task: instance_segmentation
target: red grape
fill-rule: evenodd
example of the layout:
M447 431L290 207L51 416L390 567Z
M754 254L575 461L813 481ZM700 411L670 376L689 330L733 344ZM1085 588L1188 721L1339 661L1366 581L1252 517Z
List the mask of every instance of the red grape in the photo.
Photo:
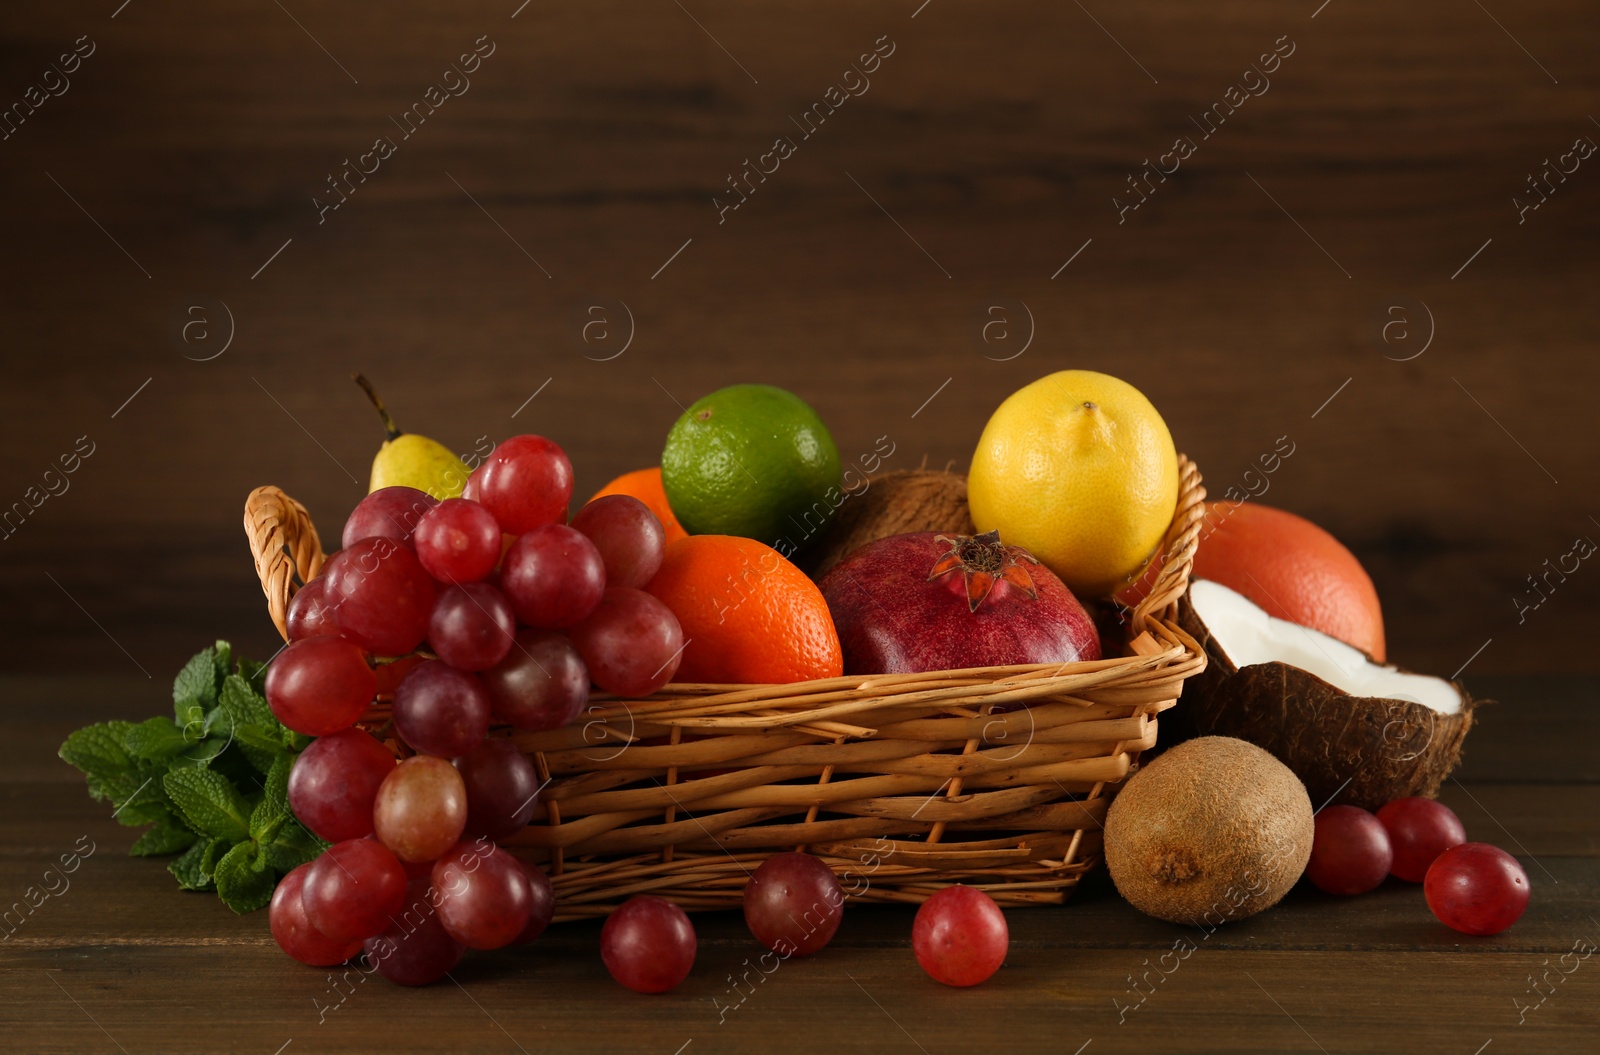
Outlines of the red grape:
M463 778L467 799L466 833L497 840L506 838L525 828L535 811L539 786L538 777L532 762L509 739L493 738L484 741L470 753L454 759L453 763Z
M393 704L393 718L396 730L404 741L420 753L449 757L468 753L484 740L491 720L490 697L476 676L456 669L438 660L429 660L411 671L397 687Z
M976 985L990 978L1004 962L1009 946L1008 926L1001 910L989 895L973 887L948 886L936 892L919 908L913 924L912 945L917 962L932 978L947 985L961 987Z
M1392 874L1405 881L1419 883L1423 881L1430 865L1443 851L1466 841L1465 829L1456 814L1446 806L1434 800L1420 797L1408 797L1389 802L1378 810L1377 817L1387 831L1393 852Z
M376 970L391 982L408 986L427 985L443 977L459 963L465 952L465 946L451 937L444 927L435 906L440 897L425 878L411 880L405 891L403 911L396 914L386 929L366 941L364 946L367 958Z
M446 931L469 948L484 950L499 948L514 942L527 926L532 908L532 897L527 876L516 858L487 839L459 842L434 864L431 883L439 895L437 910Z
M428 661L428 657L418 654L404 656L375 662L374 672L378 685L379 698L387 697L391 699L399 684L410 671Z
M634 588L608 588L593 614L568 632L594 683L618 696L639 697L649 696L671 680L681 661L684 642L681 627L673 613L656 597Z
M375 654L389 656L402 655L415 649L426 636L429 616L437 589L413 551L393 539L380 537L360 540L342 551L327 572L326 596L336 607L336 618L341 634Z
M294 641L316 636L338 634L332 607L328 604L325 593L326 577L319 575L301 587L295 594L288 606L286 618L287 639Z
M502 593L489 583L475 582L447 587L439 593L429 619L428 640L439 659L460 670L481 671L498 664L512 648L516 627L515 612Z
M1525 871L1513 856L1493 845L1482 843L1463 843L1442 852L1429 868L1424 881L1424 893L1430 908L1439 920L1455 930L1474 935L1491 935L1503 932L1522 916L1529 902L1530 888Z
M530 943L540 936L552 920L556 906L555 895L550 881L538 867L518 859L528 884L530 896L530 914L528 922L524 929L511 944L522 945Z
M434 861L427 861L415 862L399 859L408 881L420 878L426 879L431 878L432 869Z
M360 728L350 728L316 739L298 755L293 764L288 783L288 799L295 816L312 832L331 843L373 834L373 804L382 781L394 768L397 760L387 747Z
M493 515L477 502L452 497L440 503L425 514L417 525L413 541L419 560L432 577L445 582L471 582L480 580L491 572L499 560L501 548L501 531Z
M461 776L449 762L433 756L420 755L402 761L383 781L374 804L374 827L377 838L403 860L417 862L435 860L458 841L464 829L467 805L465 788Z
M500 663L482 673L481 678L490 695L495 716L508 724L528 731L542 731L563 727L581 713L589 695L589 673L568 637L560 633L524 629L517 632L515 645Z
M411 546L413 534L423 516L436 505L436 500L428 494L415 488L396 485L373 491L361 500L351 513L344 526L341 544L345 549L364 538L389 537Z
M306 916L317 930L335 940L361 940L379 933L388 923L389 917L402 909L407 879L400 863L390 851L372 838L358 838L336 843L312 863L304 879L302 900Z
M625 987L641 993L660 993L674 988L687 977L695 960L697 941L694 929L686 913L676 905L659 897L640 894L631 898L611 913L601 929L601 957L613 978Z
M1321 890L1335 895L1353 895L1367 892L1379 886L1388 874L1393 858L1388 836L1382 823L1371 813L1353 805L1335 805L1323 808L1316 816L1313 844L1304 875Z
M831 941L841 921L844 895L832 870L817 857L803 853L791 852L774 855L761 864L746 884L743 896L744 917L751 933L767 948L785 955L807 956L818 951Z
M644 503L629 495L607 495L595 499L583 507L573 519L570 526L591 539L604 561L606 583L610 586L643 588L658 571L664 557L665 533L659 520Z
M540 629L560 629L577 623L594 610L605 589L605 566L598 550L588 538L568 526L550 523L521 535L506 552L500 574L500 587L512 603L520 622Z
M270 662L265 682L265 697L275 716L288 728L309 736L324 736L349 727L363 714L376 692L376 679L361 649L352 643L329 635L292 642Z
M343 963L362 949L362 942L358 939L341 941L329 938L314 927L305 914L302 899L303 882L312 864L307 863L296 867L281 879L274 891L269 908L269 924L272 935L282 950L292 958L304 964L321 967Z
M541 526L565 522L573 485L572 466L563 450L551 440L535 435L520 435L503 440L469 478L466 495L486 506L506 533L520 534Z

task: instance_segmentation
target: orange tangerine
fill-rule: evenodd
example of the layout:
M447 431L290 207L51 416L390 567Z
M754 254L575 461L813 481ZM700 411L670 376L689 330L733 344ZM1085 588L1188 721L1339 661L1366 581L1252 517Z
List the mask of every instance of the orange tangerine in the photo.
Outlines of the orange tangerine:
M773 548L749 538L722 535L690 535L668 546L662 567L646 589L673 610L681 625L686 643L675 681L755 684L786 683L839 676L843 666L841 646L825 600L818 586Z
M668 502L662 483L660 467L652 467L623 474L607 484L592 496L590 501L606 495L618 494L631 496L646 504L661 522L665 531L665 543L669 546L679 539L686 537L687 533L679 523Z

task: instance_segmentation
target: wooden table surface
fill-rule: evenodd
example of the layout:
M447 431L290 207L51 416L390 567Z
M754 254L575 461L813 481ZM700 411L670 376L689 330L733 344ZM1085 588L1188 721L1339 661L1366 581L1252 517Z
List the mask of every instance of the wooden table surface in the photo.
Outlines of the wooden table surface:
M181 894L159 861L126 857L134 833L116 825L53 751L68 730L92 719L155 713L165 702L143 679L4 679L5 700L28 701L0 725L10 762L0 773L0 815L8 818L0 854L0 896L12 902L66 851L94 848L63 891L45 901L0 946L0 1051L73 1053L552 1052L585 1051L666 1055L719 1052L1128 1052L1405 1052L1409 1055L1592 1051L1600 1010L1600 896L1600 784L1591 746L1600 729L1594 677L1481 678L1470 687L1497 700L1468 739L1466 763L1440 797L1460 814L1471 838L1504 846L1521 860L1533 886L1531 908L1509 932L1488 939L1459 935L1433 920L1418 887L1392 880L1366 897L1336 900L1300 885L1275 909L1209 933L1145 918L1120 900L1101 869L1064 906L1011 911L1012 945L1006 966L987 984L966 991L944 988L920 973L908 946L912 910L880 906L849 908L835 941L814 959L787 961L765 979L734 987L760 951L734 913L696 916L700 950L692 976L673 993L646 998L611 982L599 960L597 923L559 924L528 949L470 956L448 981L423 990L400 989L377 977L339 987L325 971L295 965L274 946L263 913L237 918L210 894Z

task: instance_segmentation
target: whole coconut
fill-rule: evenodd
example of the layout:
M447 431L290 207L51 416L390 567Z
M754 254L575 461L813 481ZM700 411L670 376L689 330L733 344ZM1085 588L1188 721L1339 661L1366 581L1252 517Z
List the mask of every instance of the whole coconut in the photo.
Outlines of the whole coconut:
M881 538L908 533L931 531L954 535L976 534L967 506L967 483L965 475L947 471L921 469L889 471L866 477L845 493L846 497L814 546L808 548L795 558L814 580L820 580L834 565L854 551Z
M1314 832L1313 811L1307 792L1293 772L1263 749L1237 738L1210 736L1182 743L1149 763L1127 781L1107 811L1104 843L1107 866L1118 890L1127 901L1146 914L1172 922L1212 927L1256 914L1278 902L1302 875L1310 854Z

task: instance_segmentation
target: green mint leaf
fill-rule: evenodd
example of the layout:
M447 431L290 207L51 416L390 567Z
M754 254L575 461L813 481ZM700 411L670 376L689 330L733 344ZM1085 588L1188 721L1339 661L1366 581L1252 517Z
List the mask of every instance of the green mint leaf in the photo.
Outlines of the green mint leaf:
M215 870L219 861L236 845L227 839L216 839L210 842L200 860L200 869L205 876L214 880L215 876Z
M225 678L217 709L210 717L222 719L222 727L254 768L262 774L269 773L276 757L282 753L282 728L263 697L243 675L233 674Z
M236 845L217 861L213 873L218 895L225 904L236 913L245 914L264 907L270 900L276 884L276 877L270 869L264 870L257 858L257 844L247 841Z
M286 752L280 748L269 751L248 744L238 743L238 753L247 760L255 771L249 778L257 782L270 772L278 758L288 758L291 763L296 755Z
M132 727L127 734L125 744L128 753L142 761L152 763L163 763L169 761L190 747L190 742L179 727L170 719L163 717L155 717Z
M222 679L233 669L234 663L231 644L227 641L218 639L215 643L212 650L214 659L218 690L220 691Z
M203 720L206 712L217 703L220 683L226 672L225 668L219 673L217 662L217 649L213 647L196 654L177 675L173 688L176 722L188 734L192 735L190 728Z
M213 884L210 875L202 870L201 862L216 840L200 839L178 858L168 864L168 869L177 879L181 888L185 890L204 890L211 889Z
M261 847L262 857L268 865L279 872L287 872L300 865L315 859L331 845L312 834L296 821L291 820L283 825L276 840Z
M225 745L229 739L234 723L233 717L219 705L206 713L199 727L200 736L207 738L216 739Z
M269 729L277 728L278 722L262 694L253 687L248 679L239 674L232 674L225 679L219 697L220 706L236 725L251 725Z
M247 838L250 808L238 791L225 776L206 768L192 767L172 770L162 780L163 786L186 823L197 832L233 843Z
M125 827L139 827L173 821L173 815L168 807L159 803L127 806L118 812L115 819Z
M175 678L173 692L175 703L188 698L208 703L215 703L219 678L217 670L217 653L215 647L202 650L190 659Z
M184 890L214 889L236 913L255 911L268 903L278 875L313 859L328 846L300 826L288 804L287 786L295 755L312 739L285 729L272 713L263 696L266 665L235 656L229 642L220 641L191 658L174 680L174 718L156 717L139 723L107 722L73 732L58 750L62 759L84 772L91 797L111 800L120 824L153 826L136 840L130 852L136 856L178 855L167 866Z
M130 854L136 856L163 856L173 854L190 848L199 838L191 831L168 820L160 823L146 832L135 842L130 850Z
M109 798L118 805L113 817L124 826L135 827L172 820L171 803L158 770L148 770L144 776L136 773L109 779L102 782Z
M63 760L79 769L91 778L109 778L123 775L132 770L133 762L126 748L126 736L134 728L132 724L124 721L113 721L90 726L73 732L62 745L58 753ZM97 799L104 798L104 794L94 794Z
M267 775L278 757L290 757L274 737L270 737L254 727L245 726L237 730L234 745L253 771L252 779Z
M262 765L258 767L246 756L247 750L236 744L234 748L224 752L211 768L229 778L232 783L246 793L252 808L259 797L252 793L260 789L265 772L270 771L272 759L250 748L247 752L262 757Z
M283 734L277 730L269 731L258 726L242 725L234 728L234 737L235 743L274 754L281 754L285 749Z
M256 693L264 693L264 682L268 664L240 657L237 661L236 673L245 680Z
M262 798L253 811L250 821L250 836L260 844L269 844L274 841L285 824L293 822L293 815L289 803L287 791L289 776L295 758L288 755L278 755L264 781Z

